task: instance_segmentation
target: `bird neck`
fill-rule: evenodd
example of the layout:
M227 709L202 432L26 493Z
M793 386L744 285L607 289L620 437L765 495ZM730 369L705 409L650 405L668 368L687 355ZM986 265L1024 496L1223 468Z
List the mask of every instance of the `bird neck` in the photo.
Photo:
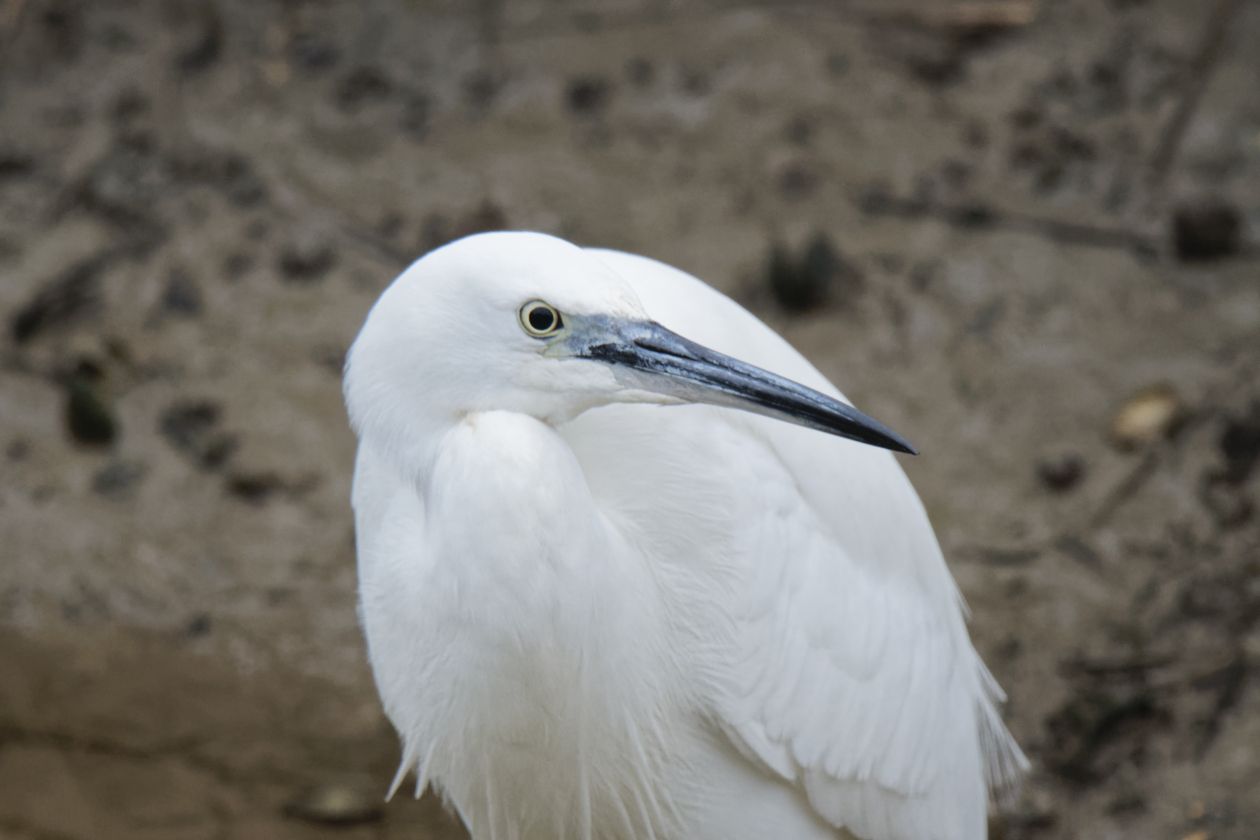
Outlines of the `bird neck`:
M671 811L670 792L682 782L669 782L663 773L685 736L669 723L683 719L677 664L668 652L662 604L651 570L596 507L575 454L549 425L518 413L488 412L470 415L444 434L420 483L423 511L415 559L400 565L383 556L361 566L361 592L373 665L386 707L407 742L407 762L418 760L483 837L499 814L523 825L548 826L542 836L591 836L590 821L615 820L630 812L638 826L624 836L662 836ZM380 545L412 544L411 538L381 533ZM385 527L407 527L408 516L386 517ZM627 775L608 780L598 770L619 767ZM640 817L634 802L657 803Z
M606 555L614 536L593 501L583 473L570 447L549 424L512 411L472 412L450 426L431 449L414 453L421 461L421 488L432 538L439 553L449 548L464 568L475 563L503 574L519 563L581 566L590 569L590 558Z

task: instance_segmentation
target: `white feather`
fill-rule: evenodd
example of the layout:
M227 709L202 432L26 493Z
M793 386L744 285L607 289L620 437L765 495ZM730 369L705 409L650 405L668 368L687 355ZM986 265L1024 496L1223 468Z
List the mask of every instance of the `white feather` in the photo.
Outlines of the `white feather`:
M423 754L422 770L479 838L837 838L850 834L869 840L979 840L984 837L989 784L1005 783L1026 764L995 711L1001 694L967 638L961 602L920 502L891 454L730 408L641 404L593 362L559 362L518 352L503 314L533 296L572 312L651 318L697 342L836 396L834 387L772 331L728 299L688 275L649 260L608 251L585 252L544 236L496 233L463 241L417 263L382 297L349 358L346 397L361 441L354 486L363 621L378 689L404 743L403 773Z

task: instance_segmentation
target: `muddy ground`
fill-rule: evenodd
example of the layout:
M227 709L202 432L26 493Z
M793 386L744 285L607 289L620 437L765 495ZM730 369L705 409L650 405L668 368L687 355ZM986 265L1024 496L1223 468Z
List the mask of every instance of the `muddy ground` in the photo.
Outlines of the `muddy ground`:
M542 2L2 0L0 14L0 838L455 838L459 833L431 800L379 803L398 753L371 686L356 621L348 487L353 451L338 392L341 357L375 295L408 260L451 237L483 228L530 228L653 255L684 267L743 301L788 337L863 407L914 439L924 454L907 462L973 610L973 637L1010 695L1007 718L1036 765L1022 799L996 821L1001 838L1254 838L1260 835L1260 57L1260 1L1050 0L1035 2ZM1116 440L1112 420L1128 399L1150 387L1150 419L1144 440Z

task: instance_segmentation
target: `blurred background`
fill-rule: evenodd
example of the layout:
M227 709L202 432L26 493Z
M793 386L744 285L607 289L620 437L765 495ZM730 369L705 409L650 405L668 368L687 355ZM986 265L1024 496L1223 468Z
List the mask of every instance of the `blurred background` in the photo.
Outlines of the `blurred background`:
M655 256L705 278L779 329L862 407L916 441L923 456L906 460L972 610L975 641L1010 696L1006 717L1036 766L1022 797L995 820L995 837L1222 840L1260 837L1260 50L1259 0L957 0L470 2L279 0L0 0L0 837L30 840L109 838L459 838L433 800L380 802L399 755L370 681L356 619L349 486L354 448L339 396L341 358L376 295L409 260L452 238L483 229L526 228Z

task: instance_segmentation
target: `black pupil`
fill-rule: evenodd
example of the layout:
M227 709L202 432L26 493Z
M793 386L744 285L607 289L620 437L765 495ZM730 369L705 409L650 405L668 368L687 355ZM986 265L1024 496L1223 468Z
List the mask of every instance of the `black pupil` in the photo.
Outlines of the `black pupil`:
M530 325L535 331L542 332L549 331L554 326L556 319L555 313L548 308L539 306L531 309L528 315L528 320Z

